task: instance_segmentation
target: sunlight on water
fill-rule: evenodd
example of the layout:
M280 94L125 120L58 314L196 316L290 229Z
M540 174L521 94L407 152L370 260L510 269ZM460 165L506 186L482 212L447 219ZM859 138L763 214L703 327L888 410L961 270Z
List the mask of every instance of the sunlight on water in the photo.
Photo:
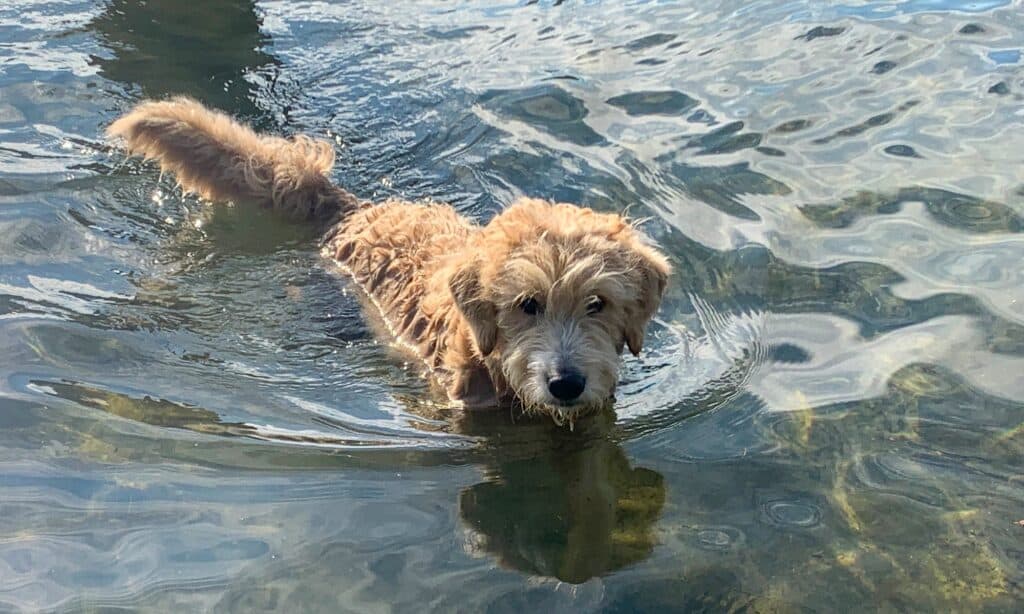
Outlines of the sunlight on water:
M0 610L362 611L374 609L461 611L1017 611L1024 577L1022 460L1024 451L1024 113L1024 14L1010 1L632 3L624 6L565 2L445 3L213 0L24 0L0 9ZM320 260L315 233L247 207L203 203L102 140L103 127L136 100L185 92L275 134L309 133L336 143L336 180L364 198L432 198L484 222L519 195L539 196L630 214L668 253L676 272L641 359L626 359L614 409L566 429L497 412L453 412L418 368L375 339L346 280Z

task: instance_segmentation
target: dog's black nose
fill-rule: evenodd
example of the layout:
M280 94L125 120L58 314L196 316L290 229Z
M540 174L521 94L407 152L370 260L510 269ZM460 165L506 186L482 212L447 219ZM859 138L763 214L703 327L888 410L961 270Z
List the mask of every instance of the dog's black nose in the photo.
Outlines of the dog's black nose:
M575 371L561 372L549 380L548 385L549 391L553 396L561 401L566 402L572 401L578 398L584 390L586 385L586 378L581 374Z

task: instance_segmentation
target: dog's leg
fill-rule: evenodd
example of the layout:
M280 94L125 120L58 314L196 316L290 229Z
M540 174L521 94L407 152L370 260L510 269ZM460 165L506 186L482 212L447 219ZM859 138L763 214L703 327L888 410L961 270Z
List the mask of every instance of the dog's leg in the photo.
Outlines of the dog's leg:
M194 100L179 97L164 102L144 102L112 124L107 131L109 136L122 139L129 152L158 162L162 170L173 172L183 188L211 200L228 200L255 201L281 211L294 218L328 224L338 221L346 211L356 208L359 202L354 196L333 184L328 176L334 160L334 151L329 143L301 136L288 139L258 134L223 113L205 108Z

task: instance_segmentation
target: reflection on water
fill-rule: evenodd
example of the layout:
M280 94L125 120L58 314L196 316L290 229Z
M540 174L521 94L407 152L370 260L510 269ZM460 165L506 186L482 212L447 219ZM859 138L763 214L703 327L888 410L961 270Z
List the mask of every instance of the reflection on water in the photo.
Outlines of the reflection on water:
M1024 386L1024 163L1019 111L1024 18L1014 3L909 1L840 3L471 4L355 2L65 0L0 5L0 584L0 610L309 611L632 611L847 611L855 604L882 611L1016 611L1024 593L1021 535ZM275 132L318 134L337 143L336 179L364 197L435 198L483 221L524 193L631 213L669 254L676 273L641 360L627 359L614 410L568 430L502 413L459 413L441 402L420 369L375 340L348 283L320 261L313 232L244 207L211 206L179 193L169 179L108 149L99 137L105 124L138 97L188 93Z
M549 576L569 582L581 582L641 560L651 553L655 540L652 529L664 502L664 488L660 474L642 468L632 469L622 450L610 442L600 442L578 453L556 450L543 457L509 463L496 468L488 481L464 490L459 501L460 514L470 530L471 548L491 554L502 564L532 575Z
M248 120L258 122L265 113L256 106L256 93L276 81L278 60L264 50L269 40L260 30L262 20L254 2L250 0L216 0L199 3L184 3L173 0L108 0L99 14L89 21L86 27L94 32L105 52L92 57L103 77L140 89L142 96L159 98L181 94L193 96L214 107L231 109Z
M517 447L509 459L507 450L498 449L495 462L484 467L486 480L461 491L459 498L459 514L468 531L467 547L471 552L491 554L503 565L531 575L546 576L577 584L646 558L652 551L656 540L653 529L666 499L662 476L649 469L632 467L621 446L606 438L614 417L606 413L580 425L580 433L567 435L563 430L550 427L515 424L501 428L492 418L480 432L490 439L500 438L511 428L521 432L507 434L530 443L526 450Z

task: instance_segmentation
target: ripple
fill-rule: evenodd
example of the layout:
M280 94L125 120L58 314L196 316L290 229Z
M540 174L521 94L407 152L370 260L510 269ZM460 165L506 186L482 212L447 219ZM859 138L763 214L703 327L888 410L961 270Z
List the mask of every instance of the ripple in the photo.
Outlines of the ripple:
M680 92L668 90L670 91L661 91L635 92L612 97L606 100L608 104L621 108L630 116L658 115L683 115L697 106L698 101Z
M1004 81L1000 81L988 88L988 92L996 95L1003 96L1010 94L1010 90L1008 84Z
M810 128L813 124L812 120L804 119L797 119L791 120L778 125L772 129L772 132L781 133L791 133L796 132Z
M771 524L782 527L806 529L818 526L822 519L822 512L818 506L805 501L795 500L775 500L760 503L764 520Z
M641 51L669 43L677 38L677 34L657 33L645 36L631 41L624 46L625 49L631 51Z
M912 103L906 103L895 110L870 116L864 121L841 129L828 136L815 139L812 143L821 145L828 144L839 139L846 139L860 135L871 130L876 129L891 123L897 119L899 113Z
M896 62L885 60L876 63L872 68L870 72L879 75L884 74L892 70L898 66Z
M950 213L960 218L965 218L973 222L985 220L995 217L997 213L996 209L993 205L980 202L962 201L955 201L950 204L949 209Z
M473 439L408 426L404 420L389 424L382 420L366 420L306 401L292 399L297 405L318 416L317 423L329 429L297 428L288 426L225 420L216 412L189 404L147 396L137 397L77 382L65 381L32 380L25 386L28 390L48 395L126 419L158 427L179 429L221 437L240 437L280 444L304 446L313 449L365 451L395 449L430 450L465 450L476 446Z
M803 40L809 42L819 38L832 37L837 36L845 32L846 28L838 27L816 26L796 38L795 40Z
M479 102L507 120L520 121L527 125L544 131L554 136L580 145L593 146L604 142L604 138L583 121L588 114L588 110L582 101L566 90L554 85L545 85L519 90L494 90L486 92L479 97Z
M746 537L744 533L738 528L722 525L714 525L692 529L694 541L700 549L714 551L722 551L735 550L743 547Z
M745 381L758 369L766 354L762 341L765 323L757 312L736 314L721 312L699 297L690 296L702 333L698 336L685 329L671 327L656 335L647 351L648 355L643 363L635 363L622 376L616 408L624 432L633 437L666 429L698 413L706 412L731 402L742 394Z
M923 157L912 147L907 145L891 145L885 147L884 152L890 155L907 158L919 158Z
M534 3L394 6L380 0L347 3L226 0L204 3L63 0L0 8L7 45L0 85L0 481L4 496L0 550L0 609L136 609L169 611L340 610L553 610L734 609L836 611L851 603L914 604L925 610L1015 611L1022 562L1008 520L1022 506L1019 473L1024 313L1019 113L1014 108L1024 17L1008 0L815 3ZM364 198L435 198L482 222L524 193L639 217L677 270L640 359L627 358L614 415L604 414L571 432L505 415L466 416L435 398L423 376L376 343L345 283L317 260L316 237L248 207L212 206L182 194L148 164L123 161L101 142L102 127L139 97L188 93L275 134L309 133L334 141L338 162L331 177ZM460 508L463 492L491 493L483 509ZM460 532L476 518L475 551L466 554Z

